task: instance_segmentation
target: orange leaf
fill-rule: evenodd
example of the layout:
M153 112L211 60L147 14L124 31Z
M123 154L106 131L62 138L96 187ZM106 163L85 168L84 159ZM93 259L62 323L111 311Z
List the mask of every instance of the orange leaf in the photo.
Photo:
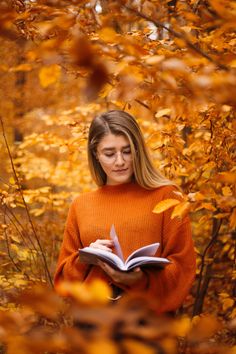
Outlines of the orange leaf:
M229 308L233 307L234 303L234 300L233 299L228 297L229 298L226 298L222 300L223 306L223 311L227 311Z
M113 28L107 27L104 28L98 32L100 39L101 39L106 42L111 42L115 41L118 35Z
M180 201L176 199L173 199L169 198L171 199L166 199L158 203L153 210L154 213L159 213L163 212L168 209L180 203Z
M44 67L40 70L39 75L40 83L43 88L45 88L54 83L57 82L60 77L61 73L61 69L59 65L55 64L52 65Z
M203 209L206 209L211 211L215 211L217 209L210 203L201 203L200 206L198 206L195 210L195 211Z
M175 206L175 207L171 215L171 219L174 219L176 217L184 218L187 214L190 208L190 203L186 201L185 201L183 202L182 202Z

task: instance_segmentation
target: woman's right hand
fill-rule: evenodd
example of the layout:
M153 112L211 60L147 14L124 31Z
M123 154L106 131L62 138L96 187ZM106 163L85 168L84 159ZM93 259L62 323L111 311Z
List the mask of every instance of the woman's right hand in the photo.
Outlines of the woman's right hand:
M91 243L89 246L89 247L96 248L110 252L112 252L113 245L113 241L112 240L104 239L97 239L96 241Z

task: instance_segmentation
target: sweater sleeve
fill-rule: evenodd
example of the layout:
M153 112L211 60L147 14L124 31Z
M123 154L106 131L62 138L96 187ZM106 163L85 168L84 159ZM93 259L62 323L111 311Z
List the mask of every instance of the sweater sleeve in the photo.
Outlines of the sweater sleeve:
M70 281L83 281L85 276L88 269L88 265L83 264L79 262L78 249L83 247L81 242L78 224L76 216L75 207L75 200L71 205L68 214L65 227L63 240L60 252L56 270L54 280L54 284L56 288L61 280Z
M144 290L157 304L158 312L162 313L176 310L180 307L188 293L195 277L196 267L196 257L192 239L191 226L189 216L185 216L183 219L177 218L171 219L171 214L174 208L170 208L163 213L162 244L162 250L161 257L168 258L172 263L160 270L154 267L144 268L144 282L137 284L137 286L127 290L133 291ZM164 199L173 198L181 200L182 198L174 194L172 189L165 195Z

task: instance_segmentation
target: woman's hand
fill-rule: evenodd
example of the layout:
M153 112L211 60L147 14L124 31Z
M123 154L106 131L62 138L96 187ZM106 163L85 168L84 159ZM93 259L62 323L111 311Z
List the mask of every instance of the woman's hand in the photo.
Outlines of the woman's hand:
M139 281L141 281L144 275L144 274L140 268L139 267L130 272L126 272L118 271L114 269L107 264L101 261L99 261L98 264L110 277L114 282L129 286L131 286L138 282Z
M111 240L101 239L97 239L97 240L89 245L89 247L96 248L110 252L112 252L113 245L113 241Z

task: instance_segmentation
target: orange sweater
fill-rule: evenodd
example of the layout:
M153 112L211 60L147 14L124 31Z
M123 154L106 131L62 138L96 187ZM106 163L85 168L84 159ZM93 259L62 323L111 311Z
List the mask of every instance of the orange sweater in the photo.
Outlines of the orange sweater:
M138 290L150 295L157 303L159 313L175 310L180 306L188 293L194 279L196 262L191 233L190 222L188 216L181 220L176 218L172 220L170 217L173 207L160 214L152 213L154 206L163 199L171 198L182 199L174 193L175 187L171 186L164 186L150 191L142 188L136 183L132 182L114 186L107 185L99 188L95 191L79 195L72 203L68 215L61 249L55 276L55 287L62 280L72 281L76 280L88 282L97 277L111 283L108 277L98 266L89 266L79 262L78 249L87 246L99 238L109 239L110 226L114 223L125 258L133 251L145 245L156 242L161 242L156 255L169 258L173 262L162 270L152 267L144 269L147 279L131 289L122 285L122 288L127 291Z

